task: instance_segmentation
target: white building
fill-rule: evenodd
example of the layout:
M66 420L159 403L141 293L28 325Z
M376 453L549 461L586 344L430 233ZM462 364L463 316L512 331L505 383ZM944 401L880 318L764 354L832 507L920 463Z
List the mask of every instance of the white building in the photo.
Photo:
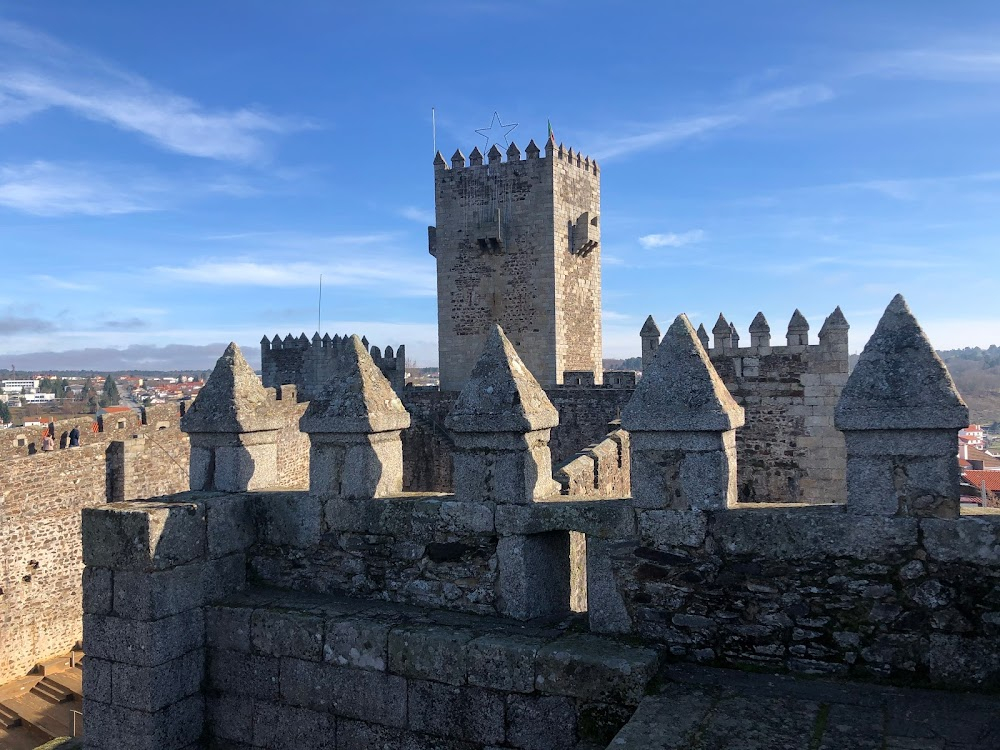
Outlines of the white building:
M23 391L36 391L40 383L37 378L32 380L4 380L0 381L0 388L4 393L13 394L19 394Z
M56 395L52 393L31 393L20 396L23 403L41 403L54 400Z

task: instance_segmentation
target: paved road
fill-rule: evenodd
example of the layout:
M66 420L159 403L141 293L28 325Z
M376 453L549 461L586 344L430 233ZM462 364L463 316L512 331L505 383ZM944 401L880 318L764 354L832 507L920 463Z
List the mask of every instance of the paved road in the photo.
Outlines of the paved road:
M607 748L611 750L1000 750L1000 696L908 689L748 673L691 666L670 666L661 692L645 699L630 721Z

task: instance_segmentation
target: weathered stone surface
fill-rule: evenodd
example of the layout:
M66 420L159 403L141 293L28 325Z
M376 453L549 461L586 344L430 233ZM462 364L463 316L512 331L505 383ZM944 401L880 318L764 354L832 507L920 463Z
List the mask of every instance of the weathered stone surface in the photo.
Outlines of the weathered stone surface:
M321 713L298 707L266 702L257 702L254 707L253 728L252 738L254 747L286 747L298 750L326 750L336 746L336 719L326 713Z
M283 658L281 662L280 678L281 695L287 703L317 711L327 711L338 716L400 728L405 727L407 719L406 698L406 680L401 677L373 671L338 667L330 664Z
M634 514L628 502L619 500L579 501L554 499L527 505L500 505L496 507L496 531L501 534L531 534L557 530L571 530L583 532L590 536L614 538L631 535L635 528Z
M511 746L525 750L571 750L576 747L577 737L577 719L573 704L568 698L549 696L532 696L510 695L507 700L508 742Z
M153 667L147 667L113 662L111 669L112 704L149 712L158 711L184 698L200 693L204 675L205 657L203 649L196 649L179 658Z
M596 701L638 705L658 667L659 658L655 650L624 645L593 636L581 635L562 637L538 650L535 686L538 691L547 694L564 695Z
M202 647L205 633L203 611L199 608L151 622L139 621L100 615L84 615L84 648L89 656L139 666L155 666L179 657L193 649Z
M695 432L700 431L727 431L742 426L744 422L743 410L732 398L713 366L686 316L680 315L673 322L661 343L649 372L645 372L628 404L622 413L622 427L631 433L638 431L656 432L673 431Z
M699 547L704 543L707 533L709 516L704 512L695 510L687 511L665 510L638 510L636 514L638 522L638 533L640 541L643 545L660 549L667 549L675 547Z
M322 504L319 498L303 492L295 493L275 493L256 493L250 496L250 508L259 541L267 544L300 547L311 547L319 542L322 525Z
M263 609L253 612L251 624L251 640L253 648L256 652L264 655L277 657L286 656L307 660L318 661L323 658L323 650L325 622L321 616L301 612Z
M252 646L251 639L251 623L252 609L240 606L207 606L205 610L205 624L206 640L214 648L231 651L238 651L249 652Z
M390 633L388 641L389 667L392 672L410 678L433 680L455 685L465 685L467 676L466 646L474 636L473 632L441 627L417 627L399 627Z
M319 396L311 401L300 423L301 429L308 433L339 433L366 434L402 430L410 425L410 417L399 398L358 337L354 334L347 342L338 360L337 368Z
M381 620L358 615L330 621L327 625L323 651L323 659L339 666L380 671L385 671L388 663L388 637L393 623Z
M536 617L565 614L569 612L570 590L570 554L568 533L556 531L529 535L511 535L501 537L497 545L498 577L497 581L498 609L500 614L520 620L528 620Z
M121 617L138 620L155 620L198 607L205 603L204 583L206 567L204 563L198 562L163 570L150 572L132 571L119 571L114 574L114 613Z
M503 432L520 433L548 429L558 425L558 414L533 375L524 364L499 325L494 325L472 372L472 376L464 386L444 425L449 429L461 433Z
M422 680L410 680L408 684L409 729L445 738L472 741L485 744L501 744L505 738L505 710L504 699L501 693L470 686L458 687Z
M1000 556L1000 515L963 517L956 521L950 520L922 519L920 522L924 545L931 558L944 562L967 562L976 565L995 566Z
M176 502L129 502L108 504L98 508L88 508L83 510L83 556L87 566L117 570L147 571L167 568L200 559L205 551L205 522L204 507L200 504Z
M208 674L210 686L215 689L228 694L246 695L261 700L277 700L279 696L279 672L280 660L274 657L226 651L212 647L209 653L209 665Z
M842 507L829 506L812 508L776 509L750 507L711 514L709 532L716 545L732 554L751 554L772 559L812 559L822 556L842 556L860 559L876 559L915 547L918 539L918 523L915 519L870 517L862 519L845 513Z
M841 430L957 429L969 423L968 409L958 392L947 369L935 351L901 295L897 295L888 306L845 386L835 413L835 426Z
M535 658L538 651L546 642L547 638L502 634L492 634L479 637L469 642L467 649L468 684L495 690L509 692L530 693L534 691L535 669Z
M242 433L277 430L281 428L281 419L272 407L272 402L259 380L235 343L230 343L195 400L181 419L181 430L190 433Z
M226 495L219 494L206 496L204 500L206 519L207 554L209 558L218 558L236 552L242 552L255 541L255 531L250 510L250 499L245 495Z

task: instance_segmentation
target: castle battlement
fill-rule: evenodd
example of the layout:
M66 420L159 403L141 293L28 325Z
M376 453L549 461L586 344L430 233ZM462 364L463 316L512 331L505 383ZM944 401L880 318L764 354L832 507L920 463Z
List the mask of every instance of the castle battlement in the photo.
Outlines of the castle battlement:
M337 334L331 337L328 332L322 336L316 331L310 340L304 332L296 338L289 333L283 339L277 335L270 339L266 335L260 340L262 384L267 388L274 388L289 384L296 385L299 400L307 401L316 397L337 370L341 359L350 347L350 336ZM392 346L386 346L384 352L377 346L370 345L367 337L362 337L361 342L397 393L401 393L405 383L405 345L400 345L394 350Z
M524 160L518 146L513 141L506 149L506 162L503 158L505 153L494 143L485 156L478 146L474 147L467 163L464 153L459 149L453 154L449 163L440 151L435 155L433 163L436 170L457 170L485 166L492 166L537 160L555 160L575 166L594 175L599 175L598 161L561 143L557 146L551 139L546 142L544 156L532 138L526 148Z

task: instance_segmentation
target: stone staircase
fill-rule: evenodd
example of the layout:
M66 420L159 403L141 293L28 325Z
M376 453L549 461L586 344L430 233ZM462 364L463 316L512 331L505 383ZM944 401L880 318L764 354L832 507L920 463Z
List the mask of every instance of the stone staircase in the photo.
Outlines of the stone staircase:
M0 687L0 750L28 750L57 737L73 736L74 712L82 711L82 651L76 651L37 664L32 674L13 683ZM77 732L83 728L77 717Z

